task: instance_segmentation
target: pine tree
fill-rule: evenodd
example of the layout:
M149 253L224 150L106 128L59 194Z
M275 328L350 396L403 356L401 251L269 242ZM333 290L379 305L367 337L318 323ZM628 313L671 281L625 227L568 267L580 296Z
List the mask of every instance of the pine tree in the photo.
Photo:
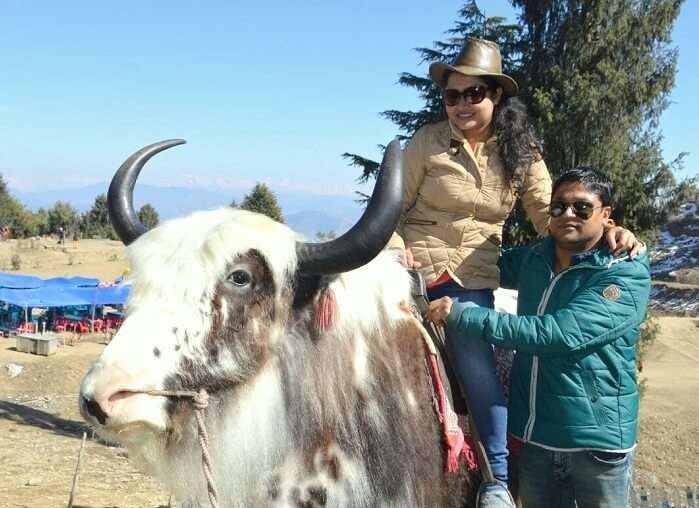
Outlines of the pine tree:
M85 237L95 237L115 239L117 238L115 231L113 230L109 216L107 200L107 196L103 193L96 197L91 209L82 216L82 229Z
M487 17L479 8L475 0L469 0L458 13L459 17L455 27L445 32L450 36L444 41L436 41L433 48L417 48L421 64L437 61L450 62L455 59L468 37L480 37L495 41L500 45L503 56L503 70L517 79L519 71L519 48L520 27L515 24L508 24L504 17ZM403 133L400 139L409 139L421 126L446 118L439 88L428 76L419 76L409 73L402 73L398 81L400 85L415 89L426 105L421 111L408 111L388 110L379 114L396 124ZM344 153L343 157L363 170L358 180L363 183L375 177L379 167L379 163L356 154Z
M677 49L671 46L671 31L684 0L513 0L514 6L520 8L520 20L523 25L522 45L528 49L522 55L522 67L527 70L519 77L525 101L529 104L533 119L544 141L546 162L553 174L580 165L591 165L605 171L613 181L615 188L614 218L625 227L642 234L653 232L686 199L691 187L691 181L676 182L672 171L682 168L683 153L670 164L664 163L661 151L660 114L666 109L676 74Z
M48 220L49 230L54 233L58 232L60 227L66 232L66 238L70 237L69 233L74 232L78 229L80 221L78 213L69 203L61 201L57 201L52 208L48 210Z
M158 225L159 221L159 214L153 206L149 204L145 204L139 209L138 213L138 217L141 222L148 230L152 229Z
M7 183L1 173L0 175L0 195L4 195L9 194L9 189L8 191Z
M531 119L544 142L544 158L554 177L565 169L584 164L596 166L609 174L615 185L615 220L640 235L648 234L662 224L685 198L691 187L691 181L676 182L672 171L682 167L683 153L672 163L666 164L662 158L658 125L660 115L666 107L676 71L676 50L670 46L670 32L683 0L512 0L513 5L520 10L520 24L507 23L503 17L486 17L474 0L468 0L460 11L454 27L447 31L448 39L434 43L434 48L417 48L421 63L454 60L466 37L474 36L496 41L500 46L503 58L503 71L519 81L524 102L530 107ZM385 111L381 114L395 123L407 139L422 125L445 118L437 86L428 78L405 73L399 77L399 84L416 89L425 105L420 111ZM534 232L519 203L505 225L504 244L520 243L533 237ZM374 177L380 164L357 154L345 153L344 157L363 170L359 179L362 183Z
M243 201L239 208L263 214L277 221L283 223L282 211L273 192L263 183L257 183L250 193L244 197Z
M10 229L10 236L16 238L21 238L38 235L39 230L38 220L30 210L26 209L22 203L10 194L7 184L0 173L0 227L7 225Z

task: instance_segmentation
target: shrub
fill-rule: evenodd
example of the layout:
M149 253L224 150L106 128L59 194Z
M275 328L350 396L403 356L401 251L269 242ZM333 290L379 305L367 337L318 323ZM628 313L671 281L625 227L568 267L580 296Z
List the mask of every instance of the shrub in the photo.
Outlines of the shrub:
M649 314L641 325L639 339L637 345L637 368L639 372L642 372L643 366L643 361L649 348L654 342L660 330L660 326L656 317L652 316ZM641 399L645 394L647 390L647 379L645 378L641 380L640 379L638 388Z
M18 254L14 254L11 259L11 265L13 270L18 272L21 268L22 262L21 258Z

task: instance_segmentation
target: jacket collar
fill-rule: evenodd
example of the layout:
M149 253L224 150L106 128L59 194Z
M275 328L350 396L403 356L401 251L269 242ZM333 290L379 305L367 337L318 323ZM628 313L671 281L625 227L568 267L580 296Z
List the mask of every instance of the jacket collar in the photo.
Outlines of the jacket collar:
M593 268L608 268L618 262L629 259L629 255L622 255L615 257L612 255L607 244L603 241L601 245L594 249L574 255L571 260L571 267L576 266L587 266ZM534 245L532 250L545 259L550 268L555 266L555 241L550 235L543 239Z
M456 127L452 124L451 120L447 119L447 123L449 127L450 132L451 140L458 142L462 144L468 144L467 141L463 135L462 131ZM493 135L487 139L484 144L494 143L498 138L494 135Z

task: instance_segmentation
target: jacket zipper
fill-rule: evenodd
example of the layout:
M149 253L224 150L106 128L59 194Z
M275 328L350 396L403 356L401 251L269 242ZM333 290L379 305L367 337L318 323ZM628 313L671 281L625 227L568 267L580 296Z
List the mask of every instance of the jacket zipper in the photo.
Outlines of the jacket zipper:
M533 355L532 364L530 375L530 387L529 410L529 416L525 425L523 438L525 442L530 441L532 436L536 418L536 394L538 375L538 367L539 359L537 355ZM537 309L537 316L543 315L554 287L563 275L573 270L582 268L595 269L607 269L614 264L629 259L627 255L614 259L605 266L591 266L587 264L574 265L560 272L551 279L549 285L544 293Z
M530 378L529 417L525 425L524 434L523 438L525 442L530 441L534 428L536 417L536 395L538 375L538 367L539 359L537 355L533 355ZM543 315L553 290L556 284L564 274L579 268L591 268L590 266L584 265L576 265L560 272L551 279L549 285L544 293L537 309L537 316Z

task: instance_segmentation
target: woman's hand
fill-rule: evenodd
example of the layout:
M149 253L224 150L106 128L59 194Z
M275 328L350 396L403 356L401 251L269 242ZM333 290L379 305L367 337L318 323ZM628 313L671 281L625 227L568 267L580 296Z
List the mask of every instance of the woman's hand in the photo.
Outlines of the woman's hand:
M615 257L625 251L628 252L631 258L635 258L639 254L645 249L645 244L637 239L632 232L624 228L618 226L614 226L605 230L605 238L611 252Z
M437 324L445 324L449 316L453 302L453 300L449 297L446 296L430 302L427 314L427 319Z
M421 263L415 261L412 252L409 248L401 250L400 257L401 262L406 268L415 270L421 268Z

